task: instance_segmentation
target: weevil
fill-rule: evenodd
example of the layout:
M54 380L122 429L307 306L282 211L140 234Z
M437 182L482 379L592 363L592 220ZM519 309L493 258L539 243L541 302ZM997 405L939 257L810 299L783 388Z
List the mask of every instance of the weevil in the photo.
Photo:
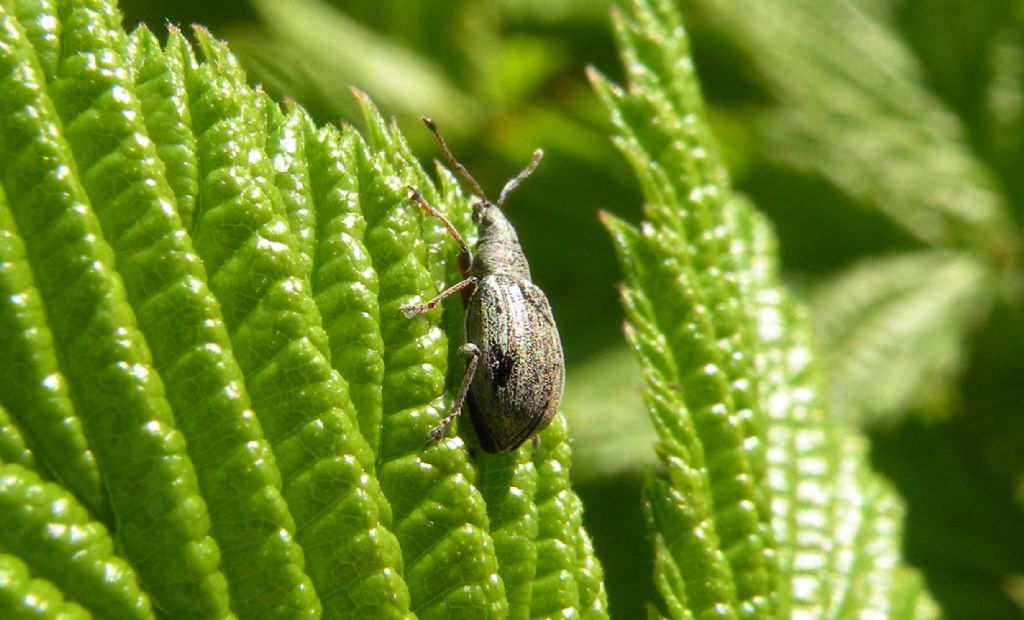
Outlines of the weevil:
M466 371L451 411L430 433L428 444L438 441L466 405L482 448L489 453L501 453L516 449L529 438L538 447L538 433L549 425L560 404L565 378L563 351L548 299L538 286L532 283L530 269L514 229L501 210L509 194L534 171L544 153L539 149L535 151L529 165L504 185L496 203L492 203L466 168L455 159L436 125L429 118L422 121L433 134L447 160L470 187L478 199L474 204L472 216L479 233L474 255L459 232L448 219L429 205L415 187L409 187L409 198L428 215L439 220L459 245L459 266L463 279L424 304L405 306L400 310L410 319L433 308L451 295L461 291L465 307L464 342L459 351L466 360Z

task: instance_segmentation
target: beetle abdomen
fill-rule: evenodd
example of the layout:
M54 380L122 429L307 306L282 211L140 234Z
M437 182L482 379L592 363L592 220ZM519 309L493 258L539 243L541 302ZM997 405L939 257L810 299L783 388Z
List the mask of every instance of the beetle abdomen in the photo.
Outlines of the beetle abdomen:
M481 446L488 452L504 452L515 448L549 424L560 404L564 383L564 359L561 345L549 304L543 292L529 281L502 274L484 276L477 284L467 308L466 325L466 341L480 348L481 356L470 390L469 407Z

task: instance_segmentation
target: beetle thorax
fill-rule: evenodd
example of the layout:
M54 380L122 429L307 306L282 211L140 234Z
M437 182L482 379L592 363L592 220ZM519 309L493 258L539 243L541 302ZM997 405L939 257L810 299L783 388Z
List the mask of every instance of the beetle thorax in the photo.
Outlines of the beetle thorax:
M479 230L479 237L470 273L479 277L494 274L507 274L530 281L531 277L529 267L518 240L515 230L498 207L489 202L480 202L475 206L473 215Z

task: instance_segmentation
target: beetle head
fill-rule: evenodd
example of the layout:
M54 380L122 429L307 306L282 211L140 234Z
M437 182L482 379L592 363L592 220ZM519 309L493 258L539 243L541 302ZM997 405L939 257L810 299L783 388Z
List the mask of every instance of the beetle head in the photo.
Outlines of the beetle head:
M473 218L478 227L478 239L472 269L474 275L481 276L498 273L510 274L528 280L530 279L529 267L520 247L516 232L500 208L489 201L479 201L474 205Z
M492 203L486 200L479 200L473 204L472 215L472 220L480 229L492 227L495 221L495 213L500 213L500 209Z
M474 203L472 218L478 228L480 240L517 240L516 233L504 214L501 208L490 201L481 200Z

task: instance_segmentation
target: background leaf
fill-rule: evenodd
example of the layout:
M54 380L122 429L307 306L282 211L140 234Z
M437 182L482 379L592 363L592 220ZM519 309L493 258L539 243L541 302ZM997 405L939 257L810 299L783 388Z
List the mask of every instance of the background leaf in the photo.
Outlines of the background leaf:
M964 365L964 335L987 308L985 301L993 289L985 267L968 254L937 250L896 256L860 264L816 291L813 303L823 350L829 351L824 363L831 378L830 401L832 415L844 421L866 425L896 414L916 400L920 408L933 408L939 415L949 410L951 394L943 394L943 389Z
M644 366L648 408L659 437L658 448L667 476L649 481L646 491L648 517L655 544L655 581L669 617L692 618L713 613L727 617L797 616L838 617L868 613L888 617L937 617L918 574L901 564L899 526L903 509L890 488L868 469L863 442L824 417L805 317L778 284L772 232L746 201L734 196L703 118L701 100L687 56L687 39L670 3L636 1L617 23L630 83L624 91L598 77L594 80L619 130L618 143L644 181L647 221L639 228L608 218L626 275L623 297L629 321L626 331ZM758 496L745 493L744 481L764 479L771 489L770 533L757 529ZM738 292L725 312L714 305L724 289ZM729 441L746 426L752 431L742 442Z

